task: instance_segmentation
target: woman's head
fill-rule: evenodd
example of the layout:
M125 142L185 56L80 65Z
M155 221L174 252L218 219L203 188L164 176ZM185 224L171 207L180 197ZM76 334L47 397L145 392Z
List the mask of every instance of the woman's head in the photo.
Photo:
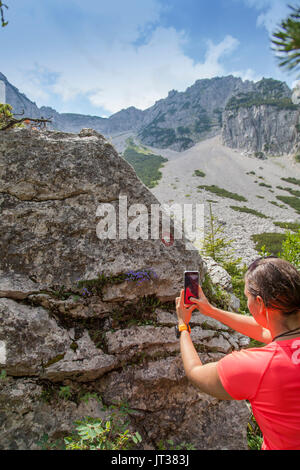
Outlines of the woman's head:
M250 312L254 304L254 299L259 299L265 308L275 309L285 316L291 315L300 311L300 274L295 267L285 260L275 257L266 257L264 258L259 258L250 265L245 276L245 290L248 295L248 305Z

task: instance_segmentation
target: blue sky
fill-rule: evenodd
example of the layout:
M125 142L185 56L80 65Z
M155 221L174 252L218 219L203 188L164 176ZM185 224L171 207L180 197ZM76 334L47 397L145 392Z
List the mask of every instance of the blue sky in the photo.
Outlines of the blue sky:
M232 74L241 78L256 81L266 76L285 81L291 88L298 76L280 70L270 42L271 33L289 13L288 5L292 1L277 0L81 0L6 0L9 9L5 12L9 25L0 29L1 51L0 71L22 92L39 106L51 106L58 111L107 116L129 106L145 109L166 96L171 89L183 91L198 79Z

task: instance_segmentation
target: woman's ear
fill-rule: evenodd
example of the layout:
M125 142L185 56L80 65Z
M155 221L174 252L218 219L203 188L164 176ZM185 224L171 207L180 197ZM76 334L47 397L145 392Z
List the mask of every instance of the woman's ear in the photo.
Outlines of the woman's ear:
M259 313L263 313L263 312L265 309L265 305L263 300L261 296L258 295L256 298L256 301L259 308Z

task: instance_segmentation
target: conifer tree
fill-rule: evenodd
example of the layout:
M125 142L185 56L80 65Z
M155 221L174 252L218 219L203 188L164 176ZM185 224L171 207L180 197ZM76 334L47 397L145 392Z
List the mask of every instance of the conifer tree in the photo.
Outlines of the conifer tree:
M300 62L300 6L294 6L288 5L292 12L286 19L281 22L279 29L274 32L272 36L272 42L276 48L272 49L277 52L280 61L278 65L289 70L298 69Z

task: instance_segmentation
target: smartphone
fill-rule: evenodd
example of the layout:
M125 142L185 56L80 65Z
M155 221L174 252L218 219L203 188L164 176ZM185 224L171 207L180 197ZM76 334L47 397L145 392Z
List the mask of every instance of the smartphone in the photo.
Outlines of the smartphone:
M184 304L189 305L191 305L193 302L189 300L191 298L189 297L199 298L199 272L197 271L185 271L184 274Z

